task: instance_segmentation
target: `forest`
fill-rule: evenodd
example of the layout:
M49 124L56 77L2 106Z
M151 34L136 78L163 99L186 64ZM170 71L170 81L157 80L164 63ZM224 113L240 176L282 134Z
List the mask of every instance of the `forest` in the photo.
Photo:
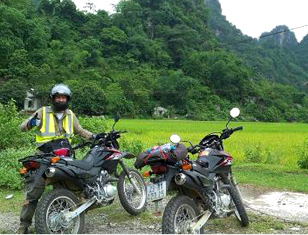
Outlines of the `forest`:
M168 111L164 117L200 120L219 120L227 118L230 107L237 106L241 109L241 120L246 121L291 122L308 122L308 99L307 95L308 67L308 35L298 44L293 33L288 31L289 39L282 44L277 43L279 34L258 41L243 34L226 20L222 14L218 0L138 0L120 1L114 14L109 14L103 10L94 11L78 10L72 0L0 0L0 102L5 105L13 99L18 109L22 110L26 91L32 88L45 105L49 103L48 93L55 83L66 83L73 92L71 107L77 114L90 116L113 115L116 111L126 118L153 118L154 107L165 107ZM276 31L287 26L279 26Z

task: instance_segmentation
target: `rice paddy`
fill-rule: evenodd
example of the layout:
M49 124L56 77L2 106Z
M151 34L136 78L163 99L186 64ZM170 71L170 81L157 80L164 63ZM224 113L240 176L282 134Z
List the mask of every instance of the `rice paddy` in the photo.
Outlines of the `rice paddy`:
M224 141L225 151L231 154L234 158L235 164L251 162L258 163L269 163L275 165L282 165L288 168L293 169L297 168L297 164L299 153L299 149L303 148L305 142L308 138L308 125L303 123L273 123L239 122L230 122L229 127L233 128L239 126L243 126L244 130L236 132L228 139ZM115 129L126 130L129 132L123 135L123 140L130 142L141 142L144 149L159 144L168 143L170 134L178 134L182 140L190 141L195 144L199 142L206 134L216 131L221 131L225 126L226 122L216 121L213 122L209 121L172 120L156 120L134 119L121 119L117 124ZM108 126L111 127L112 121L108 119ZM187 142L185 145L189 145Z

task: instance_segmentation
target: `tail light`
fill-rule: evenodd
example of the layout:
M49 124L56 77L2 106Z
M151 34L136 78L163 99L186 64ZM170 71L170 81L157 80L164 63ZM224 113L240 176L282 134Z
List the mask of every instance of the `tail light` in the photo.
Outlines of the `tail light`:
M163 165L153 165L155 166L151 166L152 172L155 174L162 174L167 173L168 169L167 166Z
M220 166L227 166L232 165L233 161L233 158L230 156L228 156L225 160L220 163Z
M185 170L191 170L192 169L192 165L190 164L184 164L186 165L182 165L182 169Z
M57 156L69 156L70 154L70 150L67 148L61 148L57 150L52 151L54 152L52 153Z
M25 169L26 167L26 170L36 169L39 168L39 163L34 161L30 161L23 163Z
M142 176L146 178L151 176L151 171L146 171L142 173Z
M19 170L20 174L24 174L28 171L27 170L25 167Z
M60 159L60 157L58 155L57 157L53 157L51 161L53 163L57 163Z

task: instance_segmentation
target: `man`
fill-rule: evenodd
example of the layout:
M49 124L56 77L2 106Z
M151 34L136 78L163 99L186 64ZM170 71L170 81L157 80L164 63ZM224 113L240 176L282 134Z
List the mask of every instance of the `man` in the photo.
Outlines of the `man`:
M52 105L47 107L43 107L38 110L29 118L22 123L20 127L21 131L28 131L34 127L37 127L36 140L36 144L39 149L38 152L42 151L40 148L46 143L52 140L67 138L69 141L73 134L77 134L87 139L94 139L94 134L81 127L76 116L68 107L71 96L71 92L67 85L61 84L57 84L52 89L50 94ZM31 224L32 219L39 199L43 193L45 188L45 181L42 177L35 186L35 187L25 182L25 189L26 199L22 208L20 218L20 226L17 232L22 234L28 233L28 228Z

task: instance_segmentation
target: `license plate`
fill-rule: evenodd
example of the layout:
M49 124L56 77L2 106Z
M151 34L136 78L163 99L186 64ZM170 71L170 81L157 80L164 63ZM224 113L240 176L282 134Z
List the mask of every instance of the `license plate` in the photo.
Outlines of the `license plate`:
M156 184L151 183L147 185L147 201L149 202L161 199L165 197L166 195L166 181L161 181L163 182L155 183Z

